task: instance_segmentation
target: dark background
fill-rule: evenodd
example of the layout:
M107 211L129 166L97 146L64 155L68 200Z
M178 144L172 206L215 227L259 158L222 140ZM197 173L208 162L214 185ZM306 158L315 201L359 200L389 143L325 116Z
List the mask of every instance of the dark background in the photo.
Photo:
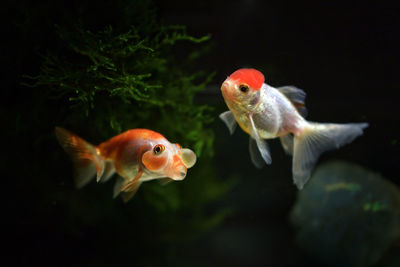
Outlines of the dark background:
M400 144L398 111L399 95L398 65L400 51L398 9L387 1L376 4L357 4L349 1L324 3L317 1L308 2L245 0L237 1L155 1L155 6L160 20L166 23L187 25L189 33L195 36L211 35L211 53L200 62L198 68L217 71L213 83L196 97L198 102L213 105L221 112L226 110L218 85L231 73L241 67L253 67L261 70L265 75L267 83L273 86L295 85L307 92L308 119L312 121L329 122L368 122L370 126L362 137L340 150L324 154L320 159L320 163L333 159L341 159L360 164L383 175L388 180L399 185ZM222 122L216 120L213 125L216 131L216 160L218 176L235 175L241 179L225 199L216 204L217 207L233 207L236 212L215 229L190 242L176 245L175 257L169 260L172 266L237 265L300 266L316 264L312 256L306 254L293 243L294 233L288 222L288 214L296 198L296 189L291 182L291 159L285 155L278 142L270 141L273 164L259 171L252 166L247 153L247 136L239 130L231 137ZM31 148L19 146L21 140L15 140L10 155L15 158L13 168L3 166L6 171L4 193L6 206L4 218L6 243L9 251L5 264L29 265L113 265L112 257L130 259L135 266L135 253L140 254L140 265L146 265L143 258L157 257L157 252L164 249L154 243L154 251L135 245L129 255L122 255L112 251L113 243L121 240L112 235L118 231L118 224L103 237L94 229L79 229L86 234L65 236L55 224L63 220L64 214L47 203L38 203L33 193L24 187L23 179L34 179L43 184L39 177L20 177L18 169L30 165L18 161L18 156ZM3 81L3 116L7 126L3 131L12 137L17 120L14 116L23 110L28 112L34 91L21 85L22 74L38 75L41 63L40 54L55 46L53 24L70 22L83 5L77 1L44 1L35 4L28 1L14 1L5 5L2 43ZM83 1L84 6L93 6L85 16L88 21L97 21L99 29L114 18L106 12L108 8L122 7L130 1L110 3ZM38 205L49 206L39 215L34 213ZM35 157L45 157L46 147ZM177 50L176 57L186 60ZM125 242L129 252L130 241ZM7 153L1 157L10 157Z

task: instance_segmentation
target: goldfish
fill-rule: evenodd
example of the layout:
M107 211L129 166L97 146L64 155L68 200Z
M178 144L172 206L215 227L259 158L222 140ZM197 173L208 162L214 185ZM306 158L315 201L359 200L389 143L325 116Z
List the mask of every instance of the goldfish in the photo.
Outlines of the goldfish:
M104 182L108 180L116 173L120 176L114 187L114 198L121 194L124 203L131 199L143 182L158 179L164 184L174 181L182 180L186 177L187 169L192 167L196 161L196 156L194 152L187 148L183 148L178 144L172 144L161 134L151 130L145 129L132 129L113 137L97 146L93 145L71 132L57 126L55 129L56 136L60 144L63 148L71 157L75 167L75 183L78 188L85 186L95 177L98 183L100 181Z
M367 128L369 123L351 123L343 124L310 122L305 119L306 114L305 101L306 95L304 91L294 86L273 87L265 83L265 77L260 71L250 68L242 68L234 72L223 82L221 87L222 95L229 110L224 112L219 116L227 126L232 135L237 125L250 136L249 143L250 158L254 165L259 168L266 164L271 164L272 160L269 148L265 139L279 138L285 152L293 157L292 166L293 180L298 189L302 189L311 176L312 170L320 155L325 151L337 148L351 142L357 137L363 134L363 129Z

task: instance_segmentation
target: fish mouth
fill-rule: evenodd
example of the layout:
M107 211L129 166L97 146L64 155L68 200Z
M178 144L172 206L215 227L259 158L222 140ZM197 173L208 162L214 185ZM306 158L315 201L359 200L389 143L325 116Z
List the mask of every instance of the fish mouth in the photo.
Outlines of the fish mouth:
M229 88L229 84L226 80L222 85L221 88L222 94L224 98L231 98L229 91L230 92Z
M191 150L187 148L182 148L184 149L180 149L173 157L172 160L171 165L167 172L167 173L171 174L168 176L174 180L182 180L186 178L188 168L191 168L196 162L196 157L195 153Z
M183 159L182 158L182 152L178 153L180 154L175 154L173 157L171 172L172 175L170 177L175 180L183 180L186 176L187 172L187 168Z
M175 174L173 179L176 180L183 180L186 176L187 172L187 168L181 165L176 171L176 174Z
M235 90L234 88L230 88L233 86L229 80L226 80L221 86L221 91L224 99L227 104L240 104L240 102L235 94Z
M227 81L223 82L223 83L221 87L221 90L224 92L228 90L229 89L229 85Z
M181 171L179 172L180 180L183 180L186 176L187 172L185 171Z

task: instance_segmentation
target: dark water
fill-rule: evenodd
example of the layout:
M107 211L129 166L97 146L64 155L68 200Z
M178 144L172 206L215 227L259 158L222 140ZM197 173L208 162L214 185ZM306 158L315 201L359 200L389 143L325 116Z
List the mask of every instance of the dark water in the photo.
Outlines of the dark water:
M144 193L127 205L111 198L111 186L98 186L94 183L79 191L73 188L72 179L68 181L70 165L60 152L57 158L48 158L60 147L54 141L51 130L57 120L51 117L28 116L42 125L46 124L47 130L39 130L24 121L38 89L28 89L20 84L22 74L36 75L40 68L41 60L38 54L47 50L46 44L53 34L52 24L57 23L79 8L79 3L62 1L37 5L22 1L7 5L9 27L5 26L8 47L3 52L6 64L4 91L4 119L10 126L5 129L6 135L14 136L14 129L18 129L10 158L8 153L3 154L6 173L4 189L6 208L3 218L8 256L3 264L29 265L136 266L236 266L250 265L271 266L322 266L328 264L296 242L296 229L290 225L289 215L298 194L291 177L291 158L286 155L277 140L270 141L273 164L260 170L253 167L248 154L248 137L240 129L232 137L221 121L215 120L211 126L215 131L215 155L211 164L215 164L215 175L222 180L232 179L237 182L224 196L201 207L204 215L227 209L229 213L222 222L192 237L162 235L165 226L159 224L161 216L173 226L176 232L190 233L189 223L200 219L191 216L190 206L184 212L156 212L153 205L149 205ZM189 33L196 36L211 34L212 48L210 54L200 60L198 68L216 71L216 75L207 89L196 96L196 102L214 106L217 113L227 110L218 87L227 76L239 67L254 67L263 71L267 83L273 86L295 85L307 92L308 120L320 122L368 122L370 125L362 136L343 148L323 154L318 164L339 160L357 164L382 175L384 180L399 186L400 147L398 100L399 25L397 10L391 4L359 5L348 3L279 3L275 1L254 0L225 2L203 1L156 1L157 14L166 24L187 24ZM398 241L377 261L376 266L396 266L399 262L400 247ZM107 19L106 4L102 3L85 15L89 20L101 22L97 13ZM54 177L37 175L42 167L54 170ZM44 158L41 166L29 163L32 158ZM184 62L184 49L174 56ZM43 140L49 140L48 145L37 148L34 144L44 144ZM120 1L118 7L129 5L130 1ZM161 198L157 205L170 207ZM56 103L50 105L54 111L58 108ZM190 172L184 183L190 183ZM199 194L208 192L205 186Z

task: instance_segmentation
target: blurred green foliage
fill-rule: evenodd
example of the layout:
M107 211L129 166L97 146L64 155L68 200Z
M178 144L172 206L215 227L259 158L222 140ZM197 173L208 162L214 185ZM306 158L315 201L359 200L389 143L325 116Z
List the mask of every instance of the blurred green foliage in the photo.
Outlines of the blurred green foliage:
M105 244L103 256L113 263L127 263L133 250L142 251L134 255L135 262L154 263L176 262L174 251L181 246L185 240L192 239L216 227L232 210L218 206L218 201L233 187L233 179L222 179L216 175L216 163L213 156L214 134L211 124L217 116L210 105L196 103L195 96L212 80L214 73L209 70L199 70L195 63L207 54L210 36L192 37L183 26L165 26L157 20L156 13L150 1L139 1L118 1L113 7L120 11L120 20L108 24L69 19L75 23L55 25L58 39L43 52L41 68L37 75L25 76L24 85L30 87L33 97L30 102L21 102L16 121L16 133L34 148L32 153L22 157L31 158L30 178L21 193L29 197L35 192L35 201L30 204L36 213L58 220L56 234L50 241L65 235L80 243L93 242L88 233L94 233L99 243L113 242L112 252L106 252ZM162 186L155 181L144 183L132 200L125 205L118 199L112 200L112 183L102 184L91 183L80 191L72 187L72 164L55 139L53 126L62 126L94 144L102 142L126 130L134 128L148 128L162 133L169 141L178 143L195 151L198 157L196 165L189 171L185 180ZM104 249L90 247L98 253ZM35 140L27 140L33 134ZM146 256L151 252L153 260Z
M202 71L189 72L190 66L194 65L199 52L195 51L179 62L171 51L173 46L179 41L188 41L194 43L201 43L208 40L208 36L195 38L188 35L184 26L160 26L153 28L149 28L144 33L140 25L131 27L127 32L119 33L110 26L103 30L94 33L79 27L70 32L58 26L57 32L66 45L68 50L66 54L50 54L44 57L44 61L41 72L34 86L45 86L49 88L49 94L55 98L64 98L69 100L70 114L66 117L66 122L75 121L77 116L89 118L93 117L102 119L95 126L101 123L103 138L109 137L130 128L143 127L156 128L171 138L175 139L180 138L185 145L192 145L199 157L204 148L212 155L213 131L205 126L213 120L212 108L207 105L197 105L193 103L194 95L205 88L215 74ZM112 131L107 131L105 126L111 127Z

